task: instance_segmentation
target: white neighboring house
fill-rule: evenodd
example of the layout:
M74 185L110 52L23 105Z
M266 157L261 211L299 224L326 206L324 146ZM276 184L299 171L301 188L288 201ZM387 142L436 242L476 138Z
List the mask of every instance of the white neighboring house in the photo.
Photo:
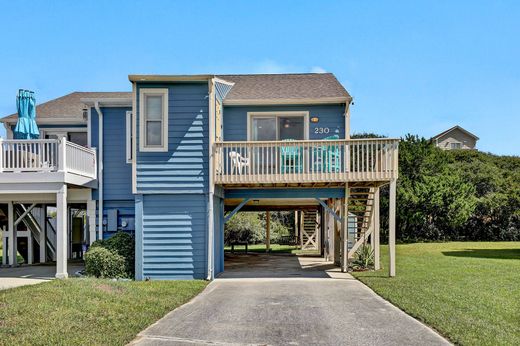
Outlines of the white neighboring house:
M479 139L477 136L472 133L457 125L433 137L432 138L436 146L444 150L463 149L476 149L476 144Z

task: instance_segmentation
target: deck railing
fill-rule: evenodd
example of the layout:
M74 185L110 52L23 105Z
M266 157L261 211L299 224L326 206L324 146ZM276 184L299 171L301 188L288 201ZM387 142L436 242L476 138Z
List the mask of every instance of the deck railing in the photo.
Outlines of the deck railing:
M235 142L217 142L214 146L214 154L215 184L266 184L289 183L317 183L359 181L383 181L397 178L398 170L398 139L356 139L354 140L323 140L279 141Z
M0 139L0 173L44 172L53 172L62 171L84 176L89 178L96 179L97 175L97 166L96 151L68 141L65 139L9 140Z

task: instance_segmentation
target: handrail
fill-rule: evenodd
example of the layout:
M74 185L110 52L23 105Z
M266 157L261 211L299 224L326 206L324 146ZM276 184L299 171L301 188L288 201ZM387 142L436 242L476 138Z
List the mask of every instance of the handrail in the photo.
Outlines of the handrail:
M89 178L96 179L97 175L97 164L96 151L66 140L65 138L61 139L37 139L27 140L7 139L5 140L0 138L0 172L13 172L17 173L26 172L56 172L60 171L84 176Z
M398 146L399 140L386 138L376 139L367 139L312 140L225 142L216 142L213 147L214 175L216 184L257 184L339 182L354 181L384 181L397 178L398 170L397 164Z

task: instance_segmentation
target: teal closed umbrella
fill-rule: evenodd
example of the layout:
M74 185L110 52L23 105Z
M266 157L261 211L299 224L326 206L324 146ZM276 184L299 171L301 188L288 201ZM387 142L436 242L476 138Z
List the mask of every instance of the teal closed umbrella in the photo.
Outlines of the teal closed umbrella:
M38 139L40 134L35 120L36 118L36 104L34 96L34 92L28 90L24 90L20 89L18 93L17 100L18 120L13 132L14 132L14 139Z

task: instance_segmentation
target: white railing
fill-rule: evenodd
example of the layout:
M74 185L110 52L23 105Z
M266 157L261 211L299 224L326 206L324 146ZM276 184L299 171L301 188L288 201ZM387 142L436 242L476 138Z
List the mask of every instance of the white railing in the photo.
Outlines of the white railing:
M97 173L97 164L96 153L95 149L87 148L69 141L64 140L65 154L65 162L66 172L73 173L96 179Z
M398 139L356 139L354 140L318 140L284 141L238 142L217 142L214 146L214 176L216 184L265 184L288 183L317 183L359 181L383 181L397 178L398 172Z
M6 140L0 139L0 173L42 172L56 172L61 171L76 174L95 179L97 175L97 167L96 150L87 148L68 141L65 138L60 140L56 139L20 140Z

